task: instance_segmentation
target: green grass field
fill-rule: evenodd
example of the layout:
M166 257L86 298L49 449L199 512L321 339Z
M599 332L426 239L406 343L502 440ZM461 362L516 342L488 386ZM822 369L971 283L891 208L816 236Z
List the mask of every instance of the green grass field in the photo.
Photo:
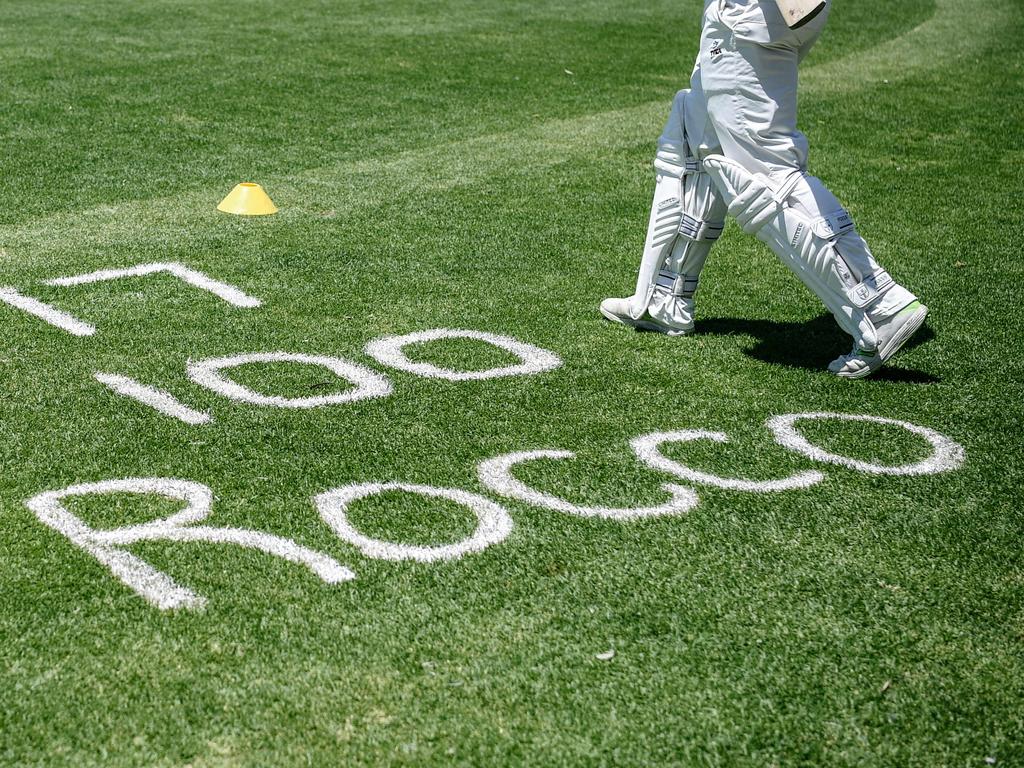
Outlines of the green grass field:
M639 334L601 320L600 299L630 292L648 215L654 143L674 92L687 81L697 42L700 0L501 2L490 0L246 3L5 1L0 37L0 282L96 327L78 337L0 302L0 764L14 766L483 765L1024 766L1024 449L1024 321L1019 311L1024 223L1024 10L1018 0L837 0L828 30L802 69L801 122L812 143L811 166L848 205L882 263L931 307L928 330L875 379L847 383L823 371L849 344L811 294L762 246L730 223L704 274L694 337ZM215 498L205 526L251 529L291 540L352 570L356 579L329 585L304 566L233 544L141 542L119 548L207 601L204 608L155 608L86 550L36 517L27 500L77 484L152 476L207 485ZM501 503L514 525L506 539L456 560L379 560L333 532L313 501L326 490L376 481L459 489ZM937 431L964 447L964 465L939 474L892 477L814 461L778 446L764 424L778 414L822 411L888 417ZM575 460L538 460L515 468L519 481L580 506L647 507L666 503L665 482L684 482L637 461L630 440L676 429L726 432L730 441L665 444L664 455L706 473L765 481L817 469L825 478L807 489L760 493L687 483L700 499L687 513L632 520L581 517L494 494L477 476L479 462L510 452L563 449ZM273 351L340 357L389 378L390 396L299 411L235 402L189 381L186 364L214 357ZM472 381L436 380L385 366L363 352L372 339L449 327L506 335L557 354L562 367L535 375ZM458 503L394 491L350 504L348 520L369 538L426 547L462 541L475 532L475 513ZM926 458L930 445L902 428L867 422L810 421L799 427L819 447L864 461L898 466ZM178 262L263 300L260 308L239 308L164 274L65 287L44 280L153 262ZM126 493L65 498L65 507L97 531L143 523L182 510L180 501ZM324 367L282 363L242 365L225 373L257 392L298 399L346 391ZM517 363L515 357L476 340L437 341L406 349L413 360L467 371ZM191 426L105 388L93 373L118 373L170 394L213 421ZM269 218L232 217L214 208L237 181L260 181L282 211Z

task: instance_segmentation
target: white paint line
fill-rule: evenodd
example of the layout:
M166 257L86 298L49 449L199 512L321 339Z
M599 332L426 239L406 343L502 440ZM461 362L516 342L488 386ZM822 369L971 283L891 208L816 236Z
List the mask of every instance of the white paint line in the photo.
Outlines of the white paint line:
M291 540L252 530L201 526L185 527L207 518L212 505L213 495L207 486L190 481L166 478L127 478L69 486L62 490L41 493L25 502L41 522L64 535L74 544L94 556L125 584L150 603L162 610L182 608L197 609L205 605L206 599L183 587L139 558L119 548L140 541L160 541L228 543L258 550L307 567L325 583L336 584L355 578L355 574L326 555L301 546ZM76 496L127 493L154 495L186 502L185 510L145 524L101 531L93 530L64 506L63 499Z
M820 482L825 478L822 473L815 471L803 471L781 480L757 481L722 477L698 471L666 457L660 452L660 445L669 442L689 442L699 440L709 440L719 443L729 442L726 433L700 430L680 430L681 431L651 433L634 439L630 444L639 459L647 465L657 470L671 474L693 483L733 490L761 493L808 488Z
M96 540L109 545L128 545L141 541L201 542L234 544L245 548L254 549L298 565L304 565L326 583L335 584L354 579L356 574L326 555L299 545L290 539L254 530L203 526L181 528L172 526L156 527L149 525L138 526L99 532L95 534Z
M374 340L367 344L364 352L384 365L425 377L455 381L481 380L512 376L536 374L555 369L562 365L561 359L554 353L517 340L511 337L470 330L441 328L428 330ZM515 355L523 361L517 365L478 371L458 371L439 367L429 363L411 361L404 353L404 347L442 339L472 339L485 342Z
M10 287L0 287L0 301L36 317L51 325L76 336L92 336L96 331L95 327L78 319L71 315L39 300L26 296L15 289Z
M204 598L179 585L167 576L130 553L104 545L95 539L95 531L63 507L62 500L70 496L110 493L149 493L187 502L188 508L174 517L183 523L202 518L212 503L212 494L206 486L182 480L150 478L136 478L70 486L62 491L42 493L28 500L25 505L35 513L40 521L67 537L71 542L88 552L109 568L114 575L150 603L163 610L178 608L202 608L206 602Z
M235 286L215 280L204 273L179 263L172 262L166 263L158 262L142 264L122 269L106 269L79 275L49 279L42 282L52 286L72 286L148 275L156 273L165 273L170 274L188 284L213 294L232 305L245 308L253 308L261 306L262 302L258 299L248 295Z
M579 506L558 497L538 491L518 480L512 474L512 468L518 464L541 459L569 459L575 457L572 452L561 450L537 450L508 454L483 461L478 466L478 478L491 491L505 497L517 499L536 506L582 517L592 517L617 520L628 520L669 515L680 515L699 505L699 498L692 489L672 484L666 484L661 487L673 496L670 501L658 506L633 508L613 508L596 506Z
M479 552L506 539L513 527L513 520L503 507L479 495L461 490L395 482L354 484L333 489L314 497L314 502L321 516L340 538L353 544L369 557L386 560L412 560L426 563L460 558L471 553ZM421 546L382 541L365 536L352 525L347 516L347 508L354 501L374 495L396 491L417 494L430 498L441 498L451 500L468 508L477 516L478 524L471 537L459 542L435 546Z
M921 475L941 473L957 469L963 465L966 455L962 446L938 432L900 420L867 415L820 412L809 412L776 416L768 420L767 426L773 433L779 444L817 461L844 466L867 473L885 475ZM895 466L880 465L829 452L810 443L797 429L796 422L803 420L830 420L857 421L897 426L923 438L932 445L932 456L918 462Z
M115 392L144 404L163 414L179 420L190 425L200 425L210 423L212 419L209 414L197 411L183 404L169 393L143 384L129 377L117 374L94 372L94 378Z
M187 374L193 382L233 400L251 404L281 408L313 408L389 396L392 390L391 382L384 376L364 366L336 357L319 356L296 353L272 352L241 354L192 362L187 365ZM337 376L355 385L354 389L334 394L300 398L290 398L260 394L223 376L221 370L256 363L278 363L282 362L316 365L326 368Z

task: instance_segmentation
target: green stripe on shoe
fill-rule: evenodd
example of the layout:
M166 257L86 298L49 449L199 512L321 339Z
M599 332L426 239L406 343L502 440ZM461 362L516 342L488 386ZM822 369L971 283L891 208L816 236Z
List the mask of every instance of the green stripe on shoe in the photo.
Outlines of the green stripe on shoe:
M903 315L915 312L923 306L919 300L915 300L898 312L897 317L903 316Z

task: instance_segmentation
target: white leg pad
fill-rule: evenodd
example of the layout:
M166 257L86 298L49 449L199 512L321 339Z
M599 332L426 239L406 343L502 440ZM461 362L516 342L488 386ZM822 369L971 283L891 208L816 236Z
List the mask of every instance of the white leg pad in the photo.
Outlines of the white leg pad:
M875 323L885 319L915 300L913 294L894 282L890 275L875 261L863 239L856 231L852 218L817 178L795 171L781 182L748 171L741 165L722 156L712 155L705 159L705 167L729 203L729 210L743 229L766 243L793 272L821 299L840 325L863 349L874 349L877 344Z
M713 242L718 239L724 227L727 203L688 147L683 127L688 89L676 95L668 121L660 138L655 164L656 186L646 240L635 292L629 303L631 317L637 319L650 309L651 314L676 326L682 322L682 315L692 314L692 298L701 272ZM688 310L683 305L687 300L691 305Z

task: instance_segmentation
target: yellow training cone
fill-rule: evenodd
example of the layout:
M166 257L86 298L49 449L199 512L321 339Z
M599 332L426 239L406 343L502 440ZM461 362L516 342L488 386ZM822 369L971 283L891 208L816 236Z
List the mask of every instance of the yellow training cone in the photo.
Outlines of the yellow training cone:
M239 215L267 215L276 213L278 209L267 194L259 184L249 182L245 182L237 185L220 203L217 207L218 211Z

